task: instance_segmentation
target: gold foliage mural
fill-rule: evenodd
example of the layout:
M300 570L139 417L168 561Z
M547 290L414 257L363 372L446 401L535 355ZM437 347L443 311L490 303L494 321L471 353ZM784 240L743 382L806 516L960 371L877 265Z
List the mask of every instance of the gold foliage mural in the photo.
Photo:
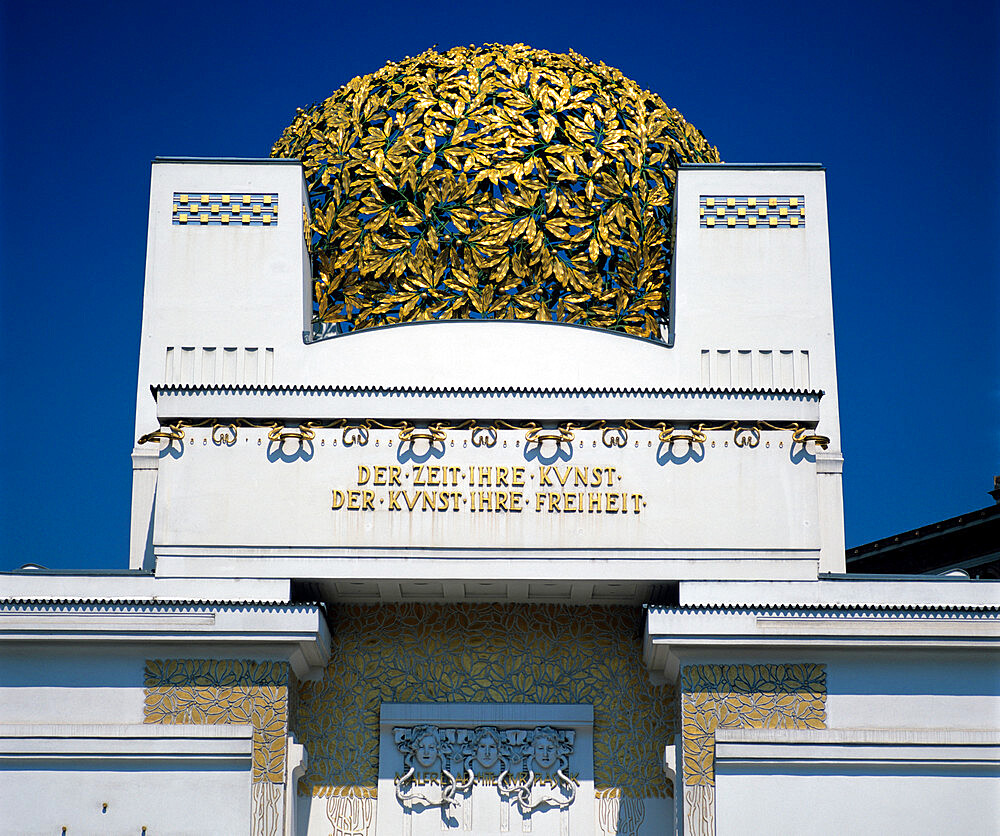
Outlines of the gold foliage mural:
M684 668L682 674L682 724L685 785L715 786L714 754L716 730L720 728L797 729L825 729L826 678L825 666L817 664L762 664L758 665L697 665Z
M327 99L300 111L272 149L272 156L301 158L305 168L312 211L311 244L315 281L315 319L329 333L428 319L527 319L581 324L657 339L666 316L672 241L671 206L678 162L718 162L717 150L675 110L615 69L574 54L557 54L521 45L491 45L426 52L353 79Z
M144 722L155 724L251 724L253 728L253 760L252 777L254 782L284 783L285 777L285 747L288 712L288 664L283 662L259 662L232 660L175 660L148 660L145 668Z
M642 610L626 607L574 607L555 605L456 604L452 605L405 604L382 606L345 605L334 610L332 658L322 681L301 683L295 726L308 750L308 770L299 787L303 791L352 801L374 797L378 774L379 710L382 702L587 703L594 705L594 763L596 787L630 797L662 797L671 794L662 770L662 753L673 732L675 697L673 687L652 685L642 662Z

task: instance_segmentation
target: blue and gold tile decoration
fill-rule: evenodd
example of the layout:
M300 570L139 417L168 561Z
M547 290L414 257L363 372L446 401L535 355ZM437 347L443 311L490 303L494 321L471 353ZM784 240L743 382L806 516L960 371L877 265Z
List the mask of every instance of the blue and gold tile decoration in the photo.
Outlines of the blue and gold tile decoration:
M700 228L752 228L756 229L779 228L800 228L805 226L805 200L803 195L744 195L740 196L724 195L700 195Z
M276 226L278 222L278 195L273 193L187 193L173 192L172 225Z

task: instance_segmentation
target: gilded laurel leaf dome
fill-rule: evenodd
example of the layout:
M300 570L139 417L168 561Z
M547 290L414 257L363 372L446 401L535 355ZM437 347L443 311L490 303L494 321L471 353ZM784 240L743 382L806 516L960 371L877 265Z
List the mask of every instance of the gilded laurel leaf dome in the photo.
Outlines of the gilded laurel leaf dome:
M530 319L581 324L657 338L666 318L672 245L671 204L678 162L718 162L717 150L677 112L613 68L574 54L552 53L518 44L431 50L354 79L325 100L300 111L272 149L272 157L298 157L304 163L312 211L311 244L315 282L314 318L328 330L345 331L409 321L436 319Z

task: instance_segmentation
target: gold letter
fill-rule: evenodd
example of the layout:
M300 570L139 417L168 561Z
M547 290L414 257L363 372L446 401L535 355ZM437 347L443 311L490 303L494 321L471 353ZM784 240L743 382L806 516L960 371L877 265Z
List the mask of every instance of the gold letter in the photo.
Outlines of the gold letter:
M371 475L370 469L366 466L360 465L358 467L358 476L357 483L359 486L367 483Z
M338 510L344 505L345 499L344 491L335 489L332 493L332 510Z

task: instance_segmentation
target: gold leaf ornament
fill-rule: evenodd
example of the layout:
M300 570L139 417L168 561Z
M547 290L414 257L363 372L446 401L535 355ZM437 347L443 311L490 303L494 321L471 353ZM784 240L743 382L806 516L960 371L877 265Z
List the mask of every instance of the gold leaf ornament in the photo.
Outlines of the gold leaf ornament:
M300 111L272 149L272 156L301 158L306 171L312 212L311 251L316 279L314 319L342 332L423 319L484 319L529 317L601 327L657 339L668 311L673 187L677 162L718 162L718 152L681 115L614 69L572 53L558 54L521 45L491 45L425 52L354 79L325 100ZM454 291L445 298L422 292L440 284ZM400 294L402 282L410 283L410 293ZM584 297L567 305L570 293ZM427 269L441 258L441 269Z

